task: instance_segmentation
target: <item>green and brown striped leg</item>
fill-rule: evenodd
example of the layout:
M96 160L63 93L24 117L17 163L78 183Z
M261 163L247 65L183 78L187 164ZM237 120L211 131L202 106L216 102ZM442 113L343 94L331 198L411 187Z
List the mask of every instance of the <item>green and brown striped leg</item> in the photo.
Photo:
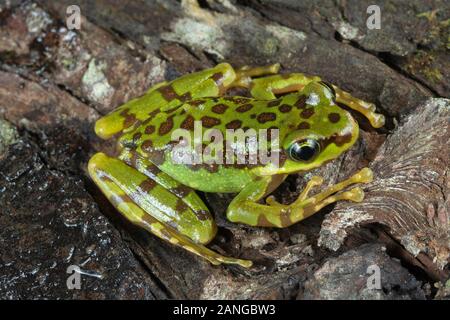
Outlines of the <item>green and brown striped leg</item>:
M185 75L169 82L163 82L156 85L151 88L142 96L129 101L111 112L97 121L95 127L96 134L103 139L107 139L118 133L129 131L142 122L162 111L170 110L182 105L183 102L204 97L212 97L222 95L230 86L236 78L235 70L227 63L220 63L216 67Z
M252 78L265 75L273 75L278 73L280 68L280 63L275 64L269 65L256 67L244 66L236 70L236 77L230 86L231 87L237 86L238 87L250 88L254 79Z
M369 168L364 168L350 178L329 187L320 193L316 195L308 197L308 192L315 186L322 184L322 179L314 176L305 189L294 203L287 205L281 204L277 202L271 197L266 200L267 205L258 203L266 194L271 182L271 177L264 177L252 184L244 188L233 200L229 206L227 212L227 217L230 221L242 223L254 226L283 228L298 222L310 216L329 204L342 200L347 200L357 202L363 201L364 194L361 188L354 188L350 190L338 193L340 191L353 184L360 183L367 183L371 181L373 177L372 172Z
M374 104L365 101L354 97L349 93L341 89L336 86L332 85L336 95L336 101L343 104L365 116L369 121L372 127L377 128L383 127L385 123L385 119L384 115L376 113L376 108Z
M320 81L320 77L309 77L303 74L299 73L293 73L289 74L283 74L275 75L253 79L252 80L248 87L252 96L256 99L265 100L271 100L276 99L276 94L282 94L296 92L300 91L308 84L313 81Z
M215 223L206 207L194 192L178 184L172 179L146 163L145 168L141 167L145 164L131 158L131 154L121 156L128 161L136 161L136 166L147 172L149 176L128 165L124 161L109 157L102 153L97 153L90 160L88 166L90 176L120 213L133 223L145 229L160 238L205 258L215 265L223 263L228 264L236 264L249 268L253 262L223 256L209 249L203 245L211 241L215 235L217 228ZM154 179L148 177L153 175Z
M305 86L311 82L321 82L321 78L316 76L309 77L301 73L293 73L289 74L283 74L253 79L247 85L253 97L257 99L266 100L276 99L276 94L283 94L301 91ZM384 125L385 119L383 115L376 113L376 109L374 104L362 100L354 97L349 93L333 85L323 83L329 88L334 91L336 102L341 103L360 113L366 117L374 128L379 128Z

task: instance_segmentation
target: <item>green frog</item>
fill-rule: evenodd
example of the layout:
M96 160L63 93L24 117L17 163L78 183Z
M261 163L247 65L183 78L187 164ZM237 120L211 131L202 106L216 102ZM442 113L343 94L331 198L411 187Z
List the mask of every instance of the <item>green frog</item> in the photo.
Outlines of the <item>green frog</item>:
M378 128L384 125L384 117L376 112L373 104L361 100L315 76L308 76L301 73L279 74L280 64L234 69L229 63L221 63L213 68L182 76L174 80L157 84L140 97L126 103L98 120L95 125L96 134L103 139L118 138L116 157L97 152L89 161L88 170L92 179L118 211L130 221L160 238L209 260L213 264L236 264L247 268L252 266L252 261L222 255L205 246L215 237L217 227L207 207L195 191L229 193L238 193L227 208L226 215L230 221L252 226L284 228L303 220L331 203L342 200L358 202L363 201L364 193L360 187L346 188L354 184L370 182L374 177L370 168L364 168L349 178L311 196L310 191L323 183L321 176L313 176L295 201L290 204L278 203L271 194L289 174L310 171L336 158L351 147L358 138L359 130L358 124L349 112L337 105L342 104L364 115L373 127ZM213 129L224 134L230 130L277 130L278 148L270 150L277 158L277 162L236 163L224 162L193 163L174 161L173 149L177 145L173 140L174 131L182 129L193 136L199 122L202 129ZM247 88L251 97L225 95L233 87ZM240 149L245 141L228 141L225 137L224 145Z

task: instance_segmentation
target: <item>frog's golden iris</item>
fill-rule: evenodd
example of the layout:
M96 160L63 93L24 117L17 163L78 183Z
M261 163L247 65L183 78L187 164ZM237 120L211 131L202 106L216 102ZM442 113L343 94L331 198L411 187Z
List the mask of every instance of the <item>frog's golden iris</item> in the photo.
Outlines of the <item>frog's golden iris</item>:
M358 137L358 125L349 112L339 107L336 102L362 113L376 129L384 124L383 116L376 113L374 105L355 98L335 86L322 82L319 77L308 77L299 73L276 75L280 65L253 68L245 67L235 71L228 63L222 63L213 68L184 76L169 82L161 83L153 87L144 95L125 104L97 121L95 128L97 135L106 139L119 135L119 155L117 159L99 152L90 159L88 167L91 177L118 210L128 219L159 237L207 259L214 264L227 263L250 267L251 261L223 256L204 246L215 236L217 228L209 211L194 190L210 192L239 192L227 208L227 217L230 221L264 227L287 227L313 214L328 204L341 200L362 201L364 192L358 187L345 191L347 187L356 183L365 183L372 181L372 171L366 167L353 176L314 195L309 195L310 190L322 183L322 178L315 176L311 178L304 190L292 204L287 205L276 202L273 197L266 197L266 205L259 202L268 195L291 173L308 171L336 158L354 144ZM188 165L171 162L171 133L179 127L193 132L195 120L201 121L203 128L215 128L224 133L227 129L278 129L282 147L279 154L279 166L259 163L255 165L217 164ZM228 89L237 86L248 88L253 98L223 96Z

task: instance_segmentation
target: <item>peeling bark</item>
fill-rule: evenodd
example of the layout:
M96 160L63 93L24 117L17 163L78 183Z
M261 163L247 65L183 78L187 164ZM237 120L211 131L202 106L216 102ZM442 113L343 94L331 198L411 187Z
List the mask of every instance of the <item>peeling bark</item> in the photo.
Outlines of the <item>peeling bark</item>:
M446 99L430 99L421 109L420 113L413 114L404 119L395 132L391 134L380 148L371 166L376 174L374 182L366 186L367 194L363 204L339 204L334 211L327 216L322 226L319 244L335 251L341 246L349 228L358 225L376 222L389 228L389 233L399 241L409 253L417 257L422 251L432 260L435 268L443 270L450 256L450 226L448 188L450 183L448 169L450 165L450 101ZM448 276L448 272L442 272L442 279Z

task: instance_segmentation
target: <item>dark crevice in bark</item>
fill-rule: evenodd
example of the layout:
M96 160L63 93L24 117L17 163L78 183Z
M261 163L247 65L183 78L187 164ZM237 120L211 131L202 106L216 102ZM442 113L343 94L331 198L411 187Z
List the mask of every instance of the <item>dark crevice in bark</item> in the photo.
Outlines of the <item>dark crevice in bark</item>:
M417 280L432 284L437 281L439 281L444 277L448 277L445 271L442 271L435 268L430 268L427 262L415 257L409 252L404 247L399 241L394 238L386 227L377 223L364 226L375 233L380 241L386 245L386 253L393 258L399 259L401 263ZM431 294L434 295L436 290Z
M90 22L98 28L108 32L117 43L119 45L125 47L131 56L138 58L140 62L146 62L147 58L145 53L146 49L143 45L134 41L129 38L121 31L116 28L112 27L109 29L104 29L100 26L95 24L94 22L89 20ZM131 48L127 43L132 44L134 48Z
M254 1L244 0L237 0L237 4L245 8L251 9L250 10L254 13L256 13L261 17L273 23L292 29L293 28L282 21L275 21L267 14L262 11L257 6L261 6L265 5L260 2L261 1L256 1L258 5L255 5ZM322 38L323 38L321 34L315 29L313 24L309 17L306 17L310 29L308 30L304 30L300 29L296 30L299 31L307 33L310 31L314 34ZM276 7L278 7L276 3L272 4ZM288 7L283 7L286 8Z
M197 2L200 8L206 9L212 11L213 11L213 10L209 4L207 0L197 0Z
M378 52L377 56L379 60L394 70L398 73L414 82L415 82L429 90L433 95L434 97L438 97L442 98L437 91L436 91L425 82L417 77L414 76L402 69L396 64L394 60L396 59L395 55L392 54L388 52Z
M67 93L75 99L91 108L96 111L99 115L104 115L105 113L99 110L95 105L96 104L90 103L91 102L85 100L82 96L77 95L74 91L63 84L54 83L59 89Z
M162 40L162 43L174 43L182 48L189 54L198 61L201 61L201 59L195 51L191 48L183 43L171 41L166 41ZM161 51L159 49L157 53L160 58L170 64L171 62L159 52Z
M432 93L436 97L441 97L437 92L422 80L408 73L399 67L395 62L396 57L392 54L388 52L379 52L368 50L364 48L356 42L351 40L346 40L342 38L337 30L335 33L335 40L344 44L350 45L352 47L356 49L371 55L377 58L381 62L388 67L397 73L420 86L424 87Z
M373 56L377 58L381 62L397 73L412 81L421 86L427 89L436 97L441 97L435 90L426 83L420 79L410 74L399 67L395 62L396 57L392 54L388 52L379 52L368 50L364 48L356 42L351 40L346 40L342 38L338 31L335 31L334 39L342 44L349 45L356 49ZM275 23L278 22L273 21L270 16L261 11L252 1L244 0L239 0L236 2L244 7L252 9L252 11L256 12L262 17ZM320 33L313 29L313 25L309 19L308 20L311 31L316 35L326 40L330 40L328 38L324 38ZM336 6L340 13L343 20L347 21L345 17L344 10L337 2ZM256 2L261 6L264 5L259 1ZM282 24L286 27L290 28L292 27Z
M215 54L212 53L207 51L203 51L203 53L208 60L214 64L216 64L220 63L219 59L218 58Z
M162 293L164 294L167 299L174 299L176 298L172 293L171 291L163 282L157 275L155 275L153 271L133 249L133 248L129 246L126 240L124 238L124 241L135 259L139 264L144 271L148 274L151 279ZM155 297L159 297L153 293L152 293Z

